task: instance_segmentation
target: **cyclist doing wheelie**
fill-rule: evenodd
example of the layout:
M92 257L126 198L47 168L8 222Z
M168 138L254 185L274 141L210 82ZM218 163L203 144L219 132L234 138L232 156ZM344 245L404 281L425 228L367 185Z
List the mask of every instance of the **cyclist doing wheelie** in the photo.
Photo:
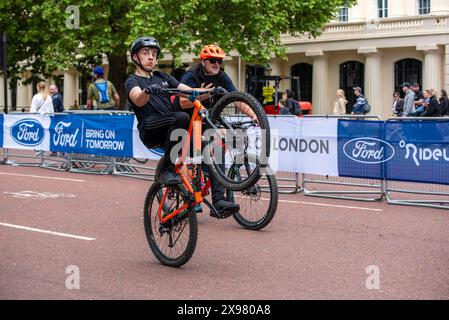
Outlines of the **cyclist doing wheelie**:
M174 107L168 96L162 94L164 89L173 88L184 90L193 90L189 86L178 82L174 77L162 72L154 71L161 48L157 40L151 37L140 37L133 42L130 51L132 60L136 65L136 72L128 77L125 84L127 99L137 118L140 139L149 148L161 145L165 154L162 172L159 178L160 184L174 185L182 183L182 179L175 171L174 159L170 159L171 149L179 142L170 140L171 132L177 129L188 130L190 118L188 113ZM214 188L212 191L213 195L219 192L218 196L213 197L213 205L220 214L224 213L228 216L238 212L240 208L238 204L224 200L224 188ZM181 109L190 109L194 106L185 98L179 98Z

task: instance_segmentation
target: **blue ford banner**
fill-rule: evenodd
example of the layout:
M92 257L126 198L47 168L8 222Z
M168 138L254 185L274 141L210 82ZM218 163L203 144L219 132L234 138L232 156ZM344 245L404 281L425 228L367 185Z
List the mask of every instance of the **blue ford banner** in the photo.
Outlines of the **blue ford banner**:
M387 180L396 180L445 184L449 184L449 119L440 121L422 121L416 120L394 121L387 121L385 125L385 140L392 145L395 151L395 156L385 164L386 176Z
M382 139L384 122L380 121L354 120L338 120L338 168L339 176L379 179L383 179L383 163L389 161L394 156L395 150L391 145Z
M132 116L114 115L55 115L52 119L50 127L50 148L52 151L76 153L94 154L99 155L129 157L133 156L132 134L132 130L134 118Z

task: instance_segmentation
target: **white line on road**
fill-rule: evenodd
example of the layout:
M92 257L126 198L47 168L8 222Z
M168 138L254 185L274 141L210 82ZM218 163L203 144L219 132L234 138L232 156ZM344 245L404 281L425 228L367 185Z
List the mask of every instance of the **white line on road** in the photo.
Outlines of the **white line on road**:
M32 175L22 174L6 173L0 172L0 175L5 175L18 176L35 178L48 179L56 180L60 180L74 182L85 182L85 180L76 179L64 178L54 177L44 176Z
M296 204L302 204L309 205L322 206L329 207L342 208L360 210L373 211L377 211L379 212L384 210L382 209L370 208L364 207L348 206L329 204L321 203L307 202L299 201L283 200L279 200L279 202L291 203ZM269 200L270 199L261 198L265 200Z
M307 202L303 201L282 200L278 200L278 202L281 202L295 204L300 204L311 205L328 207L341 208L352 209L356 210L375 211L379 212L383 211L383 209L369 208L365 207L347 206L330 204L322 203ZM271 199L261 197L260 199L263 200L268 201ZM239 196L235 196L238 198L243 198L245 197Z
M353 209L358 210L375 211L379 211L377 212L383 211L383 209L369 208L365 207L345 206L341 205L337 205L321 203L306 202L298 201L283 200L279 200L279 202L291 203L298 204L302 204L320 206L333 207L340 208Z
M0 222L0 225L13 228L43 233L59 236L72 238L89 241L96 240L96 238L92 238L88 237L80 236L69 234L57 232L46 230L17 225Z

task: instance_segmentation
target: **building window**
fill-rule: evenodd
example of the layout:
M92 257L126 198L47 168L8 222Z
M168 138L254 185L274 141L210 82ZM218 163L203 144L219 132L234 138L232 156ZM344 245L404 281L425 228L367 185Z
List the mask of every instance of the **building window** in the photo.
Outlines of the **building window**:
M299 95L299 101L305 101L312 102L312 93L313 71L313 65L306 63L300 63L292 66L291 69L291 76L299 76L299 88L297 88L295 80L291 80L291 87L295 92L297 96Z
M430 0L417 0L418 14L421 15L429 14L430 12L431 5Z
M378 18L384 18L388 17L388 0L378 0Z
M400 85L405 82L409 82L411 84L417 83L422 85L422 62L416 59L406 58L408 59L403 59L398 61L394 63L395 81L395 86L394 90L400 92L402 97L405 95L401 89Z
M351 114L352 108L356 101L356 97L353 88L356 87L361 87L364 94L364 64L357 61L348 61L340 65L340 87L345 93L346 98L348 101L346 113Z
M338 14L337 19L339 22L348 22L348 7L340 7Z

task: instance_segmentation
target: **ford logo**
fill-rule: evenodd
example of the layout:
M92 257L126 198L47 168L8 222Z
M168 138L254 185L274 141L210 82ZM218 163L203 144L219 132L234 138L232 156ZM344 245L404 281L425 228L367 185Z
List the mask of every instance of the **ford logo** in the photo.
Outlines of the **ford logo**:
M360 163L369 164L377 164L385 162L394 157L395 151L392 145L382 140L374 138L364 137L366 138L359 138L353 139L345 143L343 150L345 155L352 160Z
M38 145L43 141L44 137L44 129L42 125L37 120L33 119L24 119L19 121L12 125L10 132L11 136L15 142L21 145L28 146L34 146Z
M160 157L164 156L164 152L163 148L159 147L155 148L149 149L149 151L158 156L162 156Z

